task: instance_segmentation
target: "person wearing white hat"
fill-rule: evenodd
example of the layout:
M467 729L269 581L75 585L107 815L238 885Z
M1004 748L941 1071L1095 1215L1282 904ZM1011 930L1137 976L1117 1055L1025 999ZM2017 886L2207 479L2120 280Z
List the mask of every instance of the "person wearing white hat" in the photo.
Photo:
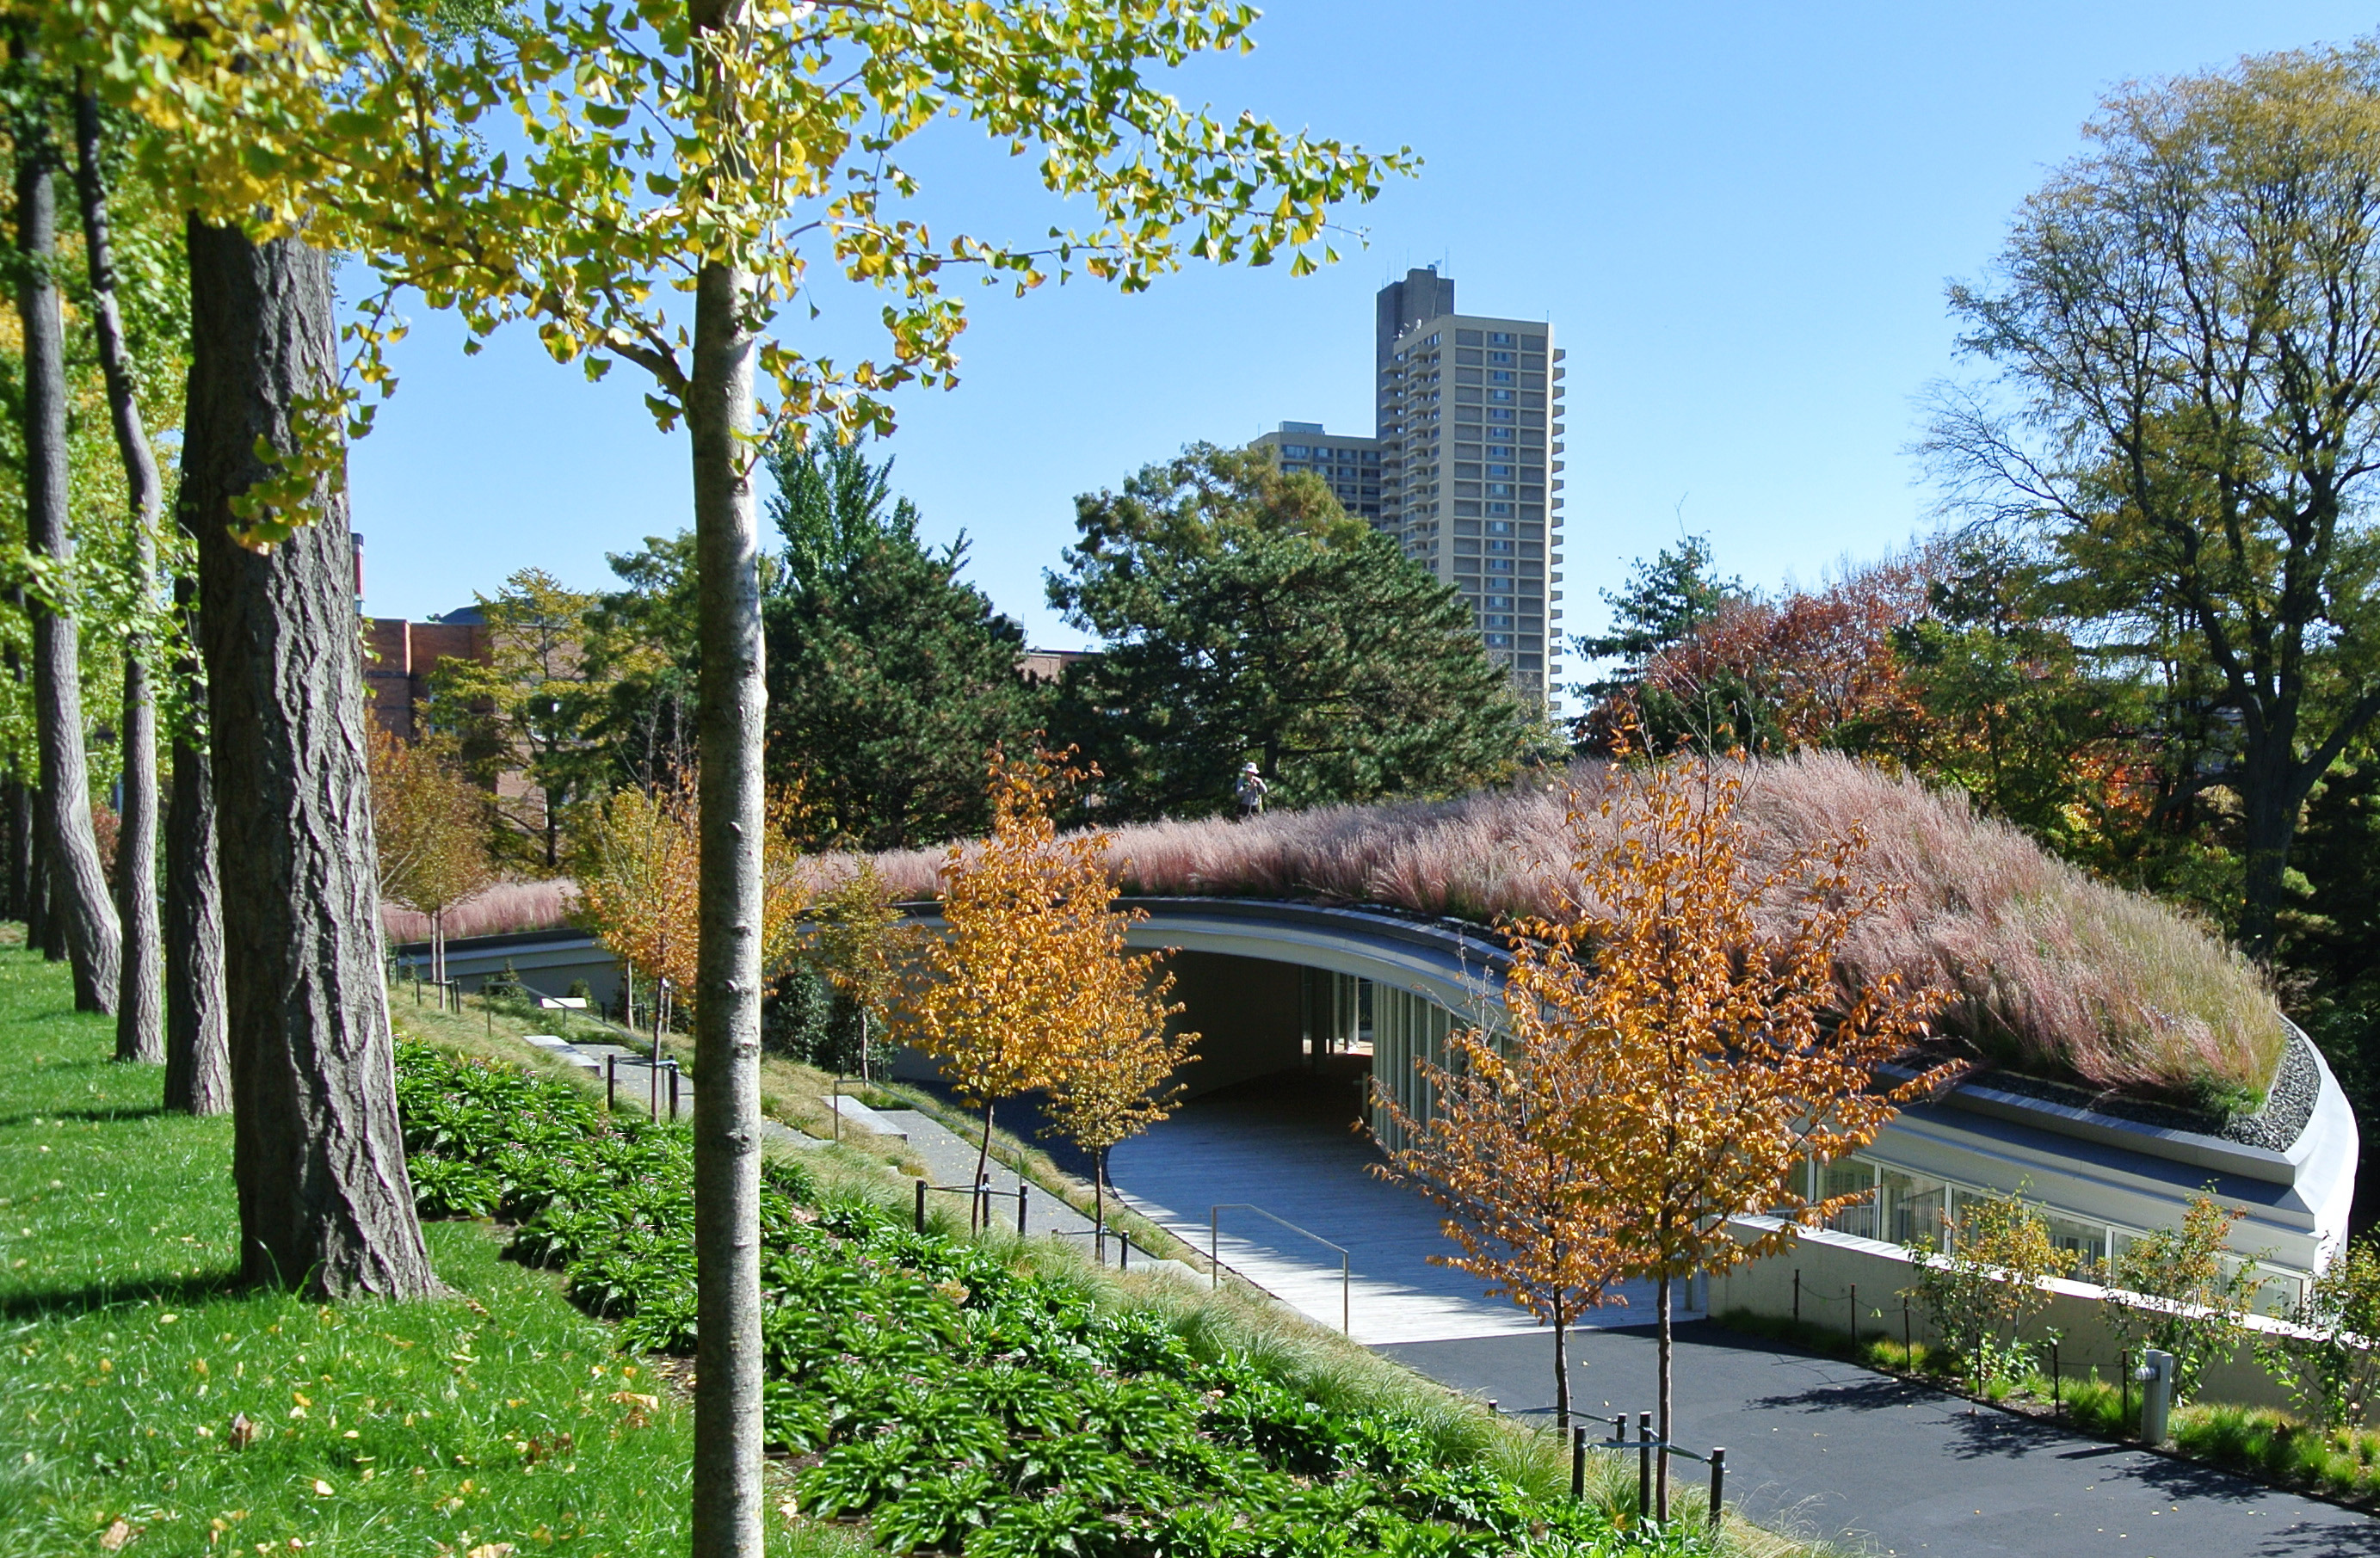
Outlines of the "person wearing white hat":
M1262 812L1269 787L1261 776L1257 764L1251 761L1244 764L1235 785L1234 792L1243 818L1255 816Z

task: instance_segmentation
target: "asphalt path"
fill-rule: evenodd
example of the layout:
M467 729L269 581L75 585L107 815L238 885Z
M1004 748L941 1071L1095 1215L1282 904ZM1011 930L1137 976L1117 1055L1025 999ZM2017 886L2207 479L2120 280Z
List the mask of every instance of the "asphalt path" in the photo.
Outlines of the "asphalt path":
M2380 1555L2380 1520L2172 1457L2107 1443L1837 1360L1793 1351L1703 1322L1678 1326L1674 1378L1677 1443L1700 1449L1727 1447L1729 1501L1759 1524L1884 1554L2022 1555L2026 1558L2310 1558L2313 1555ZM1549 1333L1389 1345L1375 1349L1447 1384L1497 1401L1506 1412L1550 1413L1554 1395ZM1633 1416L1655 1406L1657 1345L1649 1326L1573 1333L1572 1396L1580 1411ZM1701 1467L1680 1461L1672 1475L1699 1480Z

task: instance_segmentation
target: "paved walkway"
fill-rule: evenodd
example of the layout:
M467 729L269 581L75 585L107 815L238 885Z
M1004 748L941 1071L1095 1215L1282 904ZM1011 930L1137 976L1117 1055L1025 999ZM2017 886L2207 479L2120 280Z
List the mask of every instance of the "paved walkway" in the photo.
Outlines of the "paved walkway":
M1704 1322L1679 1327L1673 1376L1679 1443L1728 1448L1729 1494L1755 1521L1891 1555L2022 1555L2026 1558L2248 1558L2252 1555L2380 1555L2380 1521L2178 1459L2101 1443L1841 1362L1786 1350ZM1508 1411L1549 1412L1553 1397L1549 1335L1395 1345L1378 1350L1445 1383L1495 1399ZM1573 1340L1572 1395L1582 1411L1638 1413L1656 1405L1656 1347L1649 1328L1584 1333ZM1681 1463L1676 1475L1698 1480L1702 1468Z
M1355 1339L1372 1344L1529 1334L1537 1329L1531 1317L1510 1302L1487 1298L1476 1277L1428 1262L1431 1255L1451 1252L1438 1210L1424 1199L1369 1172L1381 1154L1354 1130L1357 1095L1353 1081L1291 1072L1229 1088L1190 1102L1171 1118L1111 1153L1110 1177L1135 1209L1203 1251L1217 1231L1221 1262L1318 1322L1338 1328L1344 1313ZM1609 1308L1595 1318L1601 1324L1640 1321L1650 1311L1650 1285L1633 1285L1623 1292L1629 1306ZM1262 1213L1310 1231L1311 1238L1283 1227Z

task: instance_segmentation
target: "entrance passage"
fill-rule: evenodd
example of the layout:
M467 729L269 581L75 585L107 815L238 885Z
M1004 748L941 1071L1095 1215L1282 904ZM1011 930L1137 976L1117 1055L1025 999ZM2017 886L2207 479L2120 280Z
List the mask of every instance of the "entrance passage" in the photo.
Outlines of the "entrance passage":
M1109 1171L1116 1188L1135 1209L1203 1251L1208 1248L1210 1208L1235 1203L1253 1205L1347 1250L1349 1328L1355 1340L1374 1345L1524 1334L1538 1328L1528 1313L1506 1300L1488 1298L1481 1280L1428 1259L1455 1252L1437 1207L1414 1191L1381 1179L1370 1170L1385 1159L1359 1128L1372 1057L1341 1052L1316 1055L1307 1065L1242 1081L1192 1098L1171 1118L1112 1152ZM1314 1320L1335 1329L1342 1321L1341 1256L1260 1216L1227 1210L1220 1214L1220 1262ZM1622 1294L1630 1302L1591 1313L1590 1325L1642 1324L1653 1319L1650 1285L1632 1285Z

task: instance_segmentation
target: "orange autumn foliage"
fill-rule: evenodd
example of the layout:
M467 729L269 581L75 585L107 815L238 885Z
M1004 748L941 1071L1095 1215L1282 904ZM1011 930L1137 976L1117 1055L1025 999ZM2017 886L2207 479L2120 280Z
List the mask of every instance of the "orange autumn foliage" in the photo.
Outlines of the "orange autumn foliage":
M1572 859L1557 913L1512 922L1503 1013L1515 1054L1554 1057L1567 1108L1557 1140L1579 1172L1581 1226L1592 1228L1611 1278L1651 1278L1658 1292L1661 1433L1669 1433L1671 1284L1777 1252L1857 1198L1809 1199L1802 1179L1805 1161L1836 1159L1869 1143L1903 1102L1945 1080L1946 1068L1879 1088L1878 1069L1908 1055L1923 1038L1941 993L1908 990L1889 972L1846 995L1838 979L1840 954L1859 922L1898 896L1890 885L1859 885L1852 868L1867 843L1861 827L1759 866L1742 806L1745 771L1686 757L1609 771L1597 790L1572 791L1566 811ZM1764 1212L1782 1221L1756 1238L1741 1239L1730 1218Z
M1050 1087L1053 1113L1081 1144L1099 1153L1170 1108L1163 1083L1196 1035L1165 1036L1171 976L1156 977L1157 955L1126 953L1125 934L1141 914L1113 908L1117 888L1105 865L1109 836L1096 831L1059 836L1051 814L1084 776L1046 753L1014 759L994 748L988 784L994 822L991 836L975 848L951 847L940 872L945 934L925 943L911 1016L916 1046L935 1059L963 1101L986 1113L978 1173L987 1161L993 1107L1003 1097Z
M674 1004L690 1011L695 999L699 937L698 888L700 856L697 778L690 772L657 790L624 786L577 825L574 917L645 977L669 981ZM811 895L809 878L791 834L799 802L782 795L770 803L771 823L764 836L762 952L764 975L782 968L797 946L800 916Z

